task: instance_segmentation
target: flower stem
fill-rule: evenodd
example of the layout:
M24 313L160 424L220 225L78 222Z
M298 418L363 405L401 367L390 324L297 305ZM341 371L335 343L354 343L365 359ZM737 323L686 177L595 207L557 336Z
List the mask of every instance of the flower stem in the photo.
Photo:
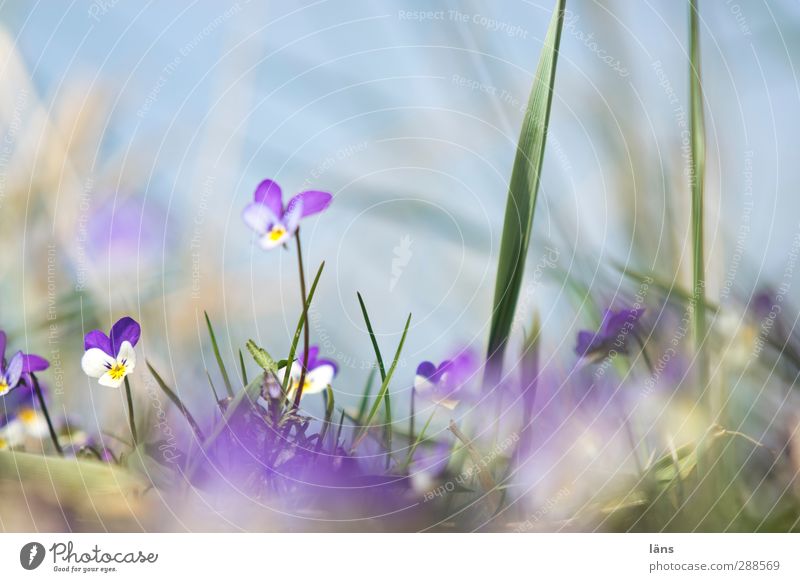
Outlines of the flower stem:
M64 453L59 441L46 405L42 391L35 374L31 373L30 375L39 404L47 423L51 439L59 455L63 457Z
M124 379L125 384L130 426L134 448L138 447L138 437L134 417L134 412L132 394L131 388L127 375Z
M410 407L409 430L409 441L414 444L415 440L415 394L416 390L413 386L411 390L410 401Z
M295 234L297 245L297 251L298 267L303 313L304 339L304 347L303 360L301 364L301 371L299 381L294 400L293 407L297 411L302 395L307 369L309 353L310 336L310 332L308 324L307 303L307 295L303 261L299 227ZM291 366L291 362L287 362L287 367Z

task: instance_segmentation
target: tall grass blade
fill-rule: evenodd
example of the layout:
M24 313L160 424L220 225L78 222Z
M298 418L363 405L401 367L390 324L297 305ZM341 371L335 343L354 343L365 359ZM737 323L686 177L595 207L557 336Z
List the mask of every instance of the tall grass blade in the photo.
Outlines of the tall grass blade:
M175 392L171 390L148 360L146 364L150 372L163 392L179 410L195 433L200 442L204 441L205 437L197 422Z
M383 400L388 389L389 384L396 368L406 337L410 324L411 318L411 314L409 314L397 349L391 365L381 386L376 399L371 408L363 424L359 427L359 431L353 441L351 448L351 453L355 451L367 433L369 425L376 414Z
M305 308L302 310L290 348L286 363L284 375L282 382L282 386L288 390L288 385L292 361L294 361L297 347L303 328L305 321L305 315L309 309L315 293L316 288L325 265L324 260L320 265L313 281L307 297Z
M384 364L377 340L364 302L360 292L356 293L375 354L382 381L386 380L386 374ZM384 397L385 413L385 437L388 452L392 450L392 420L391 399L390 392L387 390Z
M205 318L214 353L229 397L233 397L234 393L224 362L222 358L210 319L206 311L204 311Z
M364 422L363 422L366 414L373 383L376 371L374 369L370 371L368 376L364 391L361 398L356 419L358 426L363 426Z
M334 394L330 385L326 387L325 398L325 408L326 406L325 417L322 428L316 447L317 451L321 450L326 436L329 431L334 410L335 404Z
M698 370L699 388L704 391L707 387L707 364L703 345L706 333L705 273L704 258L704 189L706 146L702 85L700 63L698 0L689 0L690 16L690 107L691 133L691 163L690 174L692 203L691 208L693 259L693 282L692 297L693 331Z
M248 384L247 375L243 354L241 349L239 349L239 359L242 381L242 385L245 386Z
M501 243L489 336L487 360L487 380L493 383L499 378L505 346L510 334L524 273L524 266L530 241L548 127L564 13L565 0L558 0L545 39L522 127L510 181Z

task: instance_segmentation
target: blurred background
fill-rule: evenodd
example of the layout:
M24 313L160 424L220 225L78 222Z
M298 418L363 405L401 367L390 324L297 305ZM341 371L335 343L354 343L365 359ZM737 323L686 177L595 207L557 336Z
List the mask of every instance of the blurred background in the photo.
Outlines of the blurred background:
M312 341L341 366L336 400L345 403L361 393L373 356L355 295L363 293L384 353L393 353L408 311L414 318L395 384L410 387L416 365L422 359L440 360L465 345L485 350L497 255L514 149L552 3L539 1L211 2L174 3L99 0L64 4L11 1L0 6L0 233L0 322L14 348L42 354L53 364L47 379L62 409L96 430L109 417L122 419L121 393L95 386L80 371L83 333L129 314L143 324L142 352L186 400L207 414L213 409L205 369L219 382L202 318L207 309L230 368L248 337L281 358L301 312L294 251L260 251L239 216L258 182L267 176L281 183L285 196L313 187L335 194L330 210L302 226L308 276L327 261L311 315ZM532 251L519 308L524 327L537 309L541 315L545 357L572 362L575 333L618 297L622 266L658 274L667 282L689 287L687 9L681 2L568 1ZM706 241L710 298L745 305L756 288L793 279L793 242L798 233L800 85L794 65L800 36L796 1L746 2L701 2L702 44L709 146ZM142 402L152 385L139 366L137 386ZM573 292L577 284L592 291L590 300Z

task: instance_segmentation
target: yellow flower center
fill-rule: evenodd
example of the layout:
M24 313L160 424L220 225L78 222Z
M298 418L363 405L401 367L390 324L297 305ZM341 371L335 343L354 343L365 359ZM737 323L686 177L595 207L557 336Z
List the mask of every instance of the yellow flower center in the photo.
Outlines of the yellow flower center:
M9 387L6 381L4 380L0 380L0 396L4 395L9 391Z
M294 380L294 378L291 382L291 388L290 392L292 395L295 394L299 386L299 380ZM310 379L306 376L303 383L303 392L306 392L310 386Z
M4 438L0 437L0 450L4 450L8 448L8 441Z
M126 374L126 368L124 364L117 362L108 372L112 379L117 380L122 379Z
M286 235L286 230L283 226L279 225L275 225L268 234L268 238L273 242L277 242Z
M29 424L37 420L37 414L34 409L30 408L25 408L18 412L17 417L25 423L25 424Z

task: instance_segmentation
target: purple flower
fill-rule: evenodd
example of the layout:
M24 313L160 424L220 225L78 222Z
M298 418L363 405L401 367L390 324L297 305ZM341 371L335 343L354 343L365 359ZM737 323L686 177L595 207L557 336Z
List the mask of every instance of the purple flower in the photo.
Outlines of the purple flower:
M583 330L578 333L575 351L579 357L592 357L600 359L616 353L627 354L631 337L644 311L640 309L623 309L619 311L605 310L603 316L599 330L595 332L587 330Z
M460 402L455 397L457 392L462 388L477 371L477 361L471 351L463 351L451 359L442 361L438 367L429 361L423 361L417 368L414 384L414 389L419 395L447 408L452 410Z
M94 330L85 335L85 353L81 361L82 370L90 377L98 378L100 385L116 388L120 386L126 376L133 372L136 360L134 348L140 337L141 329L139 324L130 317L123 317L114 324L108 336L100 330Z
M6 361L5 354L7 339L5 332L0 331L0 396L3 396L16 387L20 382L28 379L30 373L43 370L49 367L48 361L38 355L30 354L25 354L19 351L8 361Z
M338 370L336 363L331 360L319 358L319 346L310 346L308 354L307 371L304 378L303 395L323 392L332 381ZM287 390L287 396L292 400L299 385L302 365L304 360L304 353L301 352L291 366L289 378L289 386ZM277 377L282 378L285 368L280 368Z
M326 192L310 190L299 193L289 200L288 204L284 208L281 188L277 183L271 180L264 180L258 185L254 195L254 202L247 205L243 212L243 218L246 224L259 235L259 244L263 249L268 250L283 244L296 232L301 219L321 212L329 206L332 200L332 195Z

